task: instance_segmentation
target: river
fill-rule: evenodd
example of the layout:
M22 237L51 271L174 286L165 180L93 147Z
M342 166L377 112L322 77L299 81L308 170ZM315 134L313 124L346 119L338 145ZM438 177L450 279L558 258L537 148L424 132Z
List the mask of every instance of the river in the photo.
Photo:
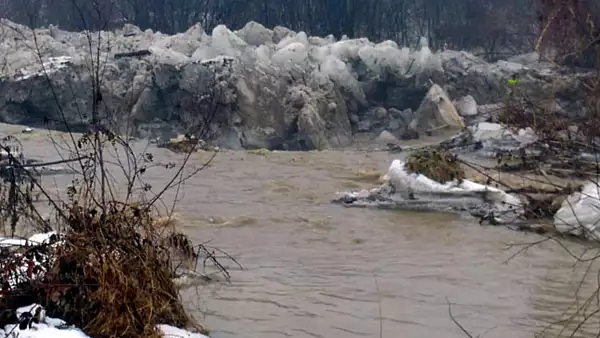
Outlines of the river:
M386 152L349 150L302 153L254 153L242 151L226 151L219 153L210 166L185 183L176 212L181 217L184 230L197 243L207 242L235 256L245 268L241 271L231 264L232 283L220 283L183 290L183 297L190 310L210 329L214 338L242 337L246 338L313 337L337 338L356 337L458 338L467 337L450 319L448 302L452 302L452 315L475 336L505 338L533 337L547 322L557 319L573 300L584 266L573 267L574 260L558 245L552 242L541 243L507 261L518 248L509 244L539 241L541 236L516 232L502 227L480 226L476 220L452 214L393 211L346 208L328 203L336 191L376 186L378 173L383 173L395 155ZM41 146L37 137L27 136L23 146L30 155L50 158L50 145ZM151 149L157 162L180 162L183 156L161 149ZM169 176L165 169L148 171L146 178L152 185L164 184ZM45 181L61 190L67 181L64 177L50 176ZM207 152L192 155L191 164L199 164L208 158ZM559 332L553 328L541 337L554 337ZM597 319L588 331L589 337L599 327ZM581 246L572 243L568 246L577 251Z

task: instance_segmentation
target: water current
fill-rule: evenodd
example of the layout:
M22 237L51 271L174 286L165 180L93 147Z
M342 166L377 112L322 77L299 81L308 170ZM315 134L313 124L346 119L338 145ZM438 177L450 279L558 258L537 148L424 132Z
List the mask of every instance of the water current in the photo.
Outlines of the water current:
M242 151L224 151L218 154L209 167L187 181L180 192L181 199L176 210L186 233L196 242L207 242L232 254L243 264L244 270L232 268L232 283L220 283L183 290L183 297L192 312L211 330L214 338L248 337L253 338L306 337L342 338L355 337L459 338L466 336L450 318L448 302L452 303L452 315L474 335L489 338L530 337L559 316L572 302L585 266L573 266L575 260L554 242L541 243L509 260L517 248L510 244L538 241L544 237L512 231L506 228L480 226L477 221L461 215L347 208L329 203L336 191L373 187L396 155L378 151L342 150L304 153L253 153ZM30 134L23 142L28 155L49 158L57 153L53 146ZM161 149L151 149L156 161L179 163L183 156ZM160 186L170 178L168 171L150 170L146 178L151 185ZM47 176L44 184L60 190L70 181L67 176ZM192 164L200 164L209 157L205 152L191 157ZM597 319L587 331L591 338L599 327ZM541 337L554 337L559 333L556 328L545 332ZM567 244L576 251L581 247L576 244Z

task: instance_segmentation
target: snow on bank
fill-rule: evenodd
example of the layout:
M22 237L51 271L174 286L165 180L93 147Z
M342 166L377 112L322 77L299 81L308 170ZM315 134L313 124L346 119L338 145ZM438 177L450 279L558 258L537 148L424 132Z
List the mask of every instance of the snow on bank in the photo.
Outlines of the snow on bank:
M386 183L380 187L369 191L365 190L352 192L342 192L336 201L348 206L367 206L406 209L457 211L466 211L476 216L492 218L497 223L510 223L523 213L523 205L519 198L494 187L480 184L465 179L442 183L437 182L421 174L410 173L405 169L405 164L402 160L396 159L391 164L384 178Z
M61 56L57 57L50 57L40 65L34 68L26 68L20 69L16 76L16 80L24 80L36 76L40 76L44 74L50 74L59 70L66 68L71 65L71 57L67 56Z
M181 338L208 338L208 337L202 334L194 333L168 325L158 325L158 329L162 332L164 337L167 338L176 338L174 337Z
M5 275L10 289L14 288L18 283L22 283L37 279L45 272L43 267L48 265L48 259L47 254L37 258L28 258L22 253L17 250L21 248L29 249L36 246L48 245L53 246L60 245L60 237L56 231L46 233L34 234L28 238L0 237L0 250L7 250L14 249L18 251L12 253L13 260L9 263L3 259L3 263L8 263L10 267L0 265L0 269ZM70 338L89 337L78 328L67 326L63 320L44 316L45 312L40 305L33 304L16 310L17 318L21 321L27 316L35 316L36 310L40 312L40 323L32 323L30 328L21 330L18 323L7 325L0 329L0 338ZM209 338L202 334L194 333L165 324L157 327L162 333L164 337L175 338Z
M39 278L41 274L45 273L44 268L48 263L46 255L35 255L29 257L23 252L16 251L12 253L12 259L0 261L0 271L3 271L9 288L14 288L17 284L26 282ZM27 249L36 246L48 245L55 246L60 243L58 235L55 231L45 233L35 234L28 238L0 237L0 249L16 249L23 248Z
M35 234L27 238L4 237L0 237L0 247L17 246L24 246L22 247L44 244L49 244L53 240L53 236L58 236L57 232L53 231L47 233Z
M33 316L39 311L39 323L31 323L31 328L27 327L23 330L20 329L19 324L11 324L0 329L0 337L7 338L90 338L84 332L77 328L67 326L63 320L44 316L45 312L41 306L36 304L33 304L28 306L20 308L16 310L17 317L23 319ZM168 325L158 325L157 327L162 333L165 338L209 338L202 334L194 333Z

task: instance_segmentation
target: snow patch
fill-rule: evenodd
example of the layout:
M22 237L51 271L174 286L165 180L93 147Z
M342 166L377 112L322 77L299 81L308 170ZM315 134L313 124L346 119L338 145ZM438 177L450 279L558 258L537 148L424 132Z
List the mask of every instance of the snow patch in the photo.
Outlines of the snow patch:
M40 314L40 323L31 323L31 327L21 331L18 324L10 324L0 329L0 336L4 338L91 338L79 329L72 326L68 326L65 321L57 318L46 317L44 308L37 304L33 304L28 306L17 309L16 312L18 318L26 318L22 315L34 315L38 310ZM189 332L189 331L168 325L157 325L157 329L161 331L164 338L208 338L208 336L202 334Z
M18 81L25 80L34 77L40 76L49 75L62 69L66 68L72 64L72 58L68 56L61 56L57 57L49 57L47 61L43 62L41 66L38 63L37 67L24 68L20 69L15 79Z

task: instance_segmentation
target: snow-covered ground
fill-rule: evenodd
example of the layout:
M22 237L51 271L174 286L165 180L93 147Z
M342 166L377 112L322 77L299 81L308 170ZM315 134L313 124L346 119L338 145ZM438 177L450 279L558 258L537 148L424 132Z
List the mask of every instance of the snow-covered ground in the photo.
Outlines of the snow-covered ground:
M39 307L41 316L39 323L32 323L31 327L24 330L20 329L19 324L11 324L0 329L0 338L68 338L89 337L78 328L66 326L64 321L60 319L45 316L45 312L41 306L37 304L33 304L28 306L20 308L16 310L17 316L21 321L23 314L28 314L34 315ZM0 248L9 248L28 247L45 244L57 245L60 244L59 233L53 232L34 234L28 238L0 237ZM42 267L42 263L34 260L28 260L19 253L15 253L15 262L20 263L18 267L10 271L9 282L10 287L14 287L18 283L37 278L36 275L44 272L32 273L32 271L37 271L36 267ZM165 337L198 338L208 338L205 335L194 333L165 324L157 326ZM0 270L7 272L6 267L0 266ZM43 257L42 260L48 259Z
M27 258L22 252L14 252L12 257L13 259L8 266L3 266L0 262L0 271L4 272L8 279L7 281L10 287L14 287L19 283L27 282L28 280L38 278L39 274L44 273L43 268L47 260L47 256L41 256L39 261L35 258ZM59 244L58 233L54 232L35 234L27 238L20 238L0 237L0 248L11 248L28 247L49 244L54 246Z
M0 329L0 337L5 338L90 338L78 328L68 327L63 320L45 316L43 308L37 304L33 304L16 310L17 317L23 318L29 314L34 315L40 308L40 319L39 323L32 323L31 328L27 327L25 330L21 330L18 324L12 324ZM194 333L168 325L158 325L157 329L161 331L166 338L209 338L202 334Z

